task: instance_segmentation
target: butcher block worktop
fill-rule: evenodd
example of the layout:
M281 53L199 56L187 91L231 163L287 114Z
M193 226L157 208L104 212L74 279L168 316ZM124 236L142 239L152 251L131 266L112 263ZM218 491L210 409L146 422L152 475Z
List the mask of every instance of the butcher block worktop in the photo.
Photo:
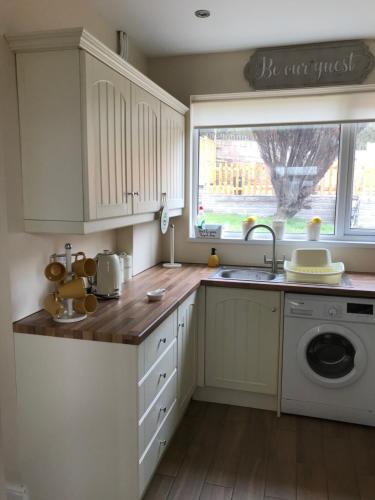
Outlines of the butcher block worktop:
M117 300L100 301L96 312L81 322L69 324L59 324L54 322L48 313L42 310L18 321L13 324L15 332L67 338L71 338L138 345L174 310L182 303L189 294L198 288L201 284L209 286L220 286L314 294L359 297L368 297L375 298L375 274L357 273L346 273L351 285L337 286L280 282L276 283L268 282L242 282L231 280L209 278L216 271L204 265L194 264L184 264L180 269L166 269L161 266L156 266L138 275L125 285L121 298ZM161 287L167 289L164 299L159 302L148 302L145 292Z

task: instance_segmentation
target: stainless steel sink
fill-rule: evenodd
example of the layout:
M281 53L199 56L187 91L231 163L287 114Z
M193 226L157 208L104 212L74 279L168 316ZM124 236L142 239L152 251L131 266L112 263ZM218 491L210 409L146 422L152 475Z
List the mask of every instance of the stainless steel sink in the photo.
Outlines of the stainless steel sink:
M284 274L280 273L273 273L269 271L259 268L236 268L224 267L219 269L216 273L212 275L212 278L232 280L241 281L266 281L279 282L284 281Z

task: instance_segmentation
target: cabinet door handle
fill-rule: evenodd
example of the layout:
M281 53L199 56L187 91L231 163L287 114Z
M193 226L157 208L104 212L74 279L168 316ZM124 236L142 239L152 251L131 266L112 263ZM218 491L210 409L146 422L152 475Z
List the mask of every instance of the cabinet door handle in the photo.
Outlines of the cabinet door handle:
M166 407L162 407L161 409L160 407L159 413L164 413L165 414L167 410L167 408Z
M271 310L272 312L276 312L277 310L276 306L275 308L274 306Z
M133 196L137 196L138 197L139 196L139 192L133 192Z
M167 374L164 372L165 373L161 373L159 376L159 382L162 378L166 379Z
M158 346L162 343L166 344L167 339L165 338L160 338L159 341Z
M186 325L184 324L186 323L182 322L178 324L179 329L181 326L182 328Z
M134 197L134 193L132 192L127 192L126 195L129 196Z
M160 446L161 446L165 447L167 444L167 440L161 440L160 442Z

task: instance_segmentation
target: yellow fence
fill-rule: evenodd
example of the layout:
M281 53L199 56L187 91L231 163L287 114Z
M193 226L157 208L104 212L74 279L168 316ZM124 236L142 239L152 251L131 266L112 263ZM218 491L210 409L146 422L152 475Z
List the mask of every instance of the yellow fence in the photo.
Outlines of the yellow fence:
M269 169L264 163L252 162L219 162L210 166L208 183L208 192L214 194L241 195L255 196L256 195L273 195L274 193L269 174ZM323 195L333 195L336 193L337 175L337 163L329 169L316 188L315 193Z
M208 138L200 138L200 183L205 191L213 194L255 196L270 196L274 194L268 167L261 161L239 162L221 162L216 159L216 143ZM353 189L353 195L375 197L375 163L372 157L364 159L356 159L355 175ZM336 161L328 170L315 189L315 193L321 195L336 195L338 166Z

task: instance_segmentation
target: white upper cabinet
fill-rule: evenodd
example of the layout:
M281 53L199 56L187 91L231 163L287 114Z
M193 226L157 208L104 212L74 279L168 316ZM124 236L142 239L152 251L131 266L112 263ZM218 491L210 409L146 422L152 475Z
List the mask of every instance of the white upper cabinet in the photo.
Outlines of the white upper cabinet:
M88 54L82 53L82 63L85 73L85 84L82 89L85 97L86 112L87 148L87 171L88 196L90 219L97 219L121 216L132 214L132 196L128 193L132 191L131 182L131 98L131 82Z
M206 386L240 390L276 396L277 390L279 341L280 333L280 292L220 287L207 287L206 296Z
M160 170L160 101L144 90L136 85L132 85L132 157L133 183L134 213L156 212L160 207L161 193Z
M184 116L165 104L161 102L161 164L162 186L162 193L166 193L167 204L169 209L184 208L184 184L185 168L184 170L185 160L184 156L185 130L185 120Z
M25 230L31 232L70 233L87 233L154 220L155 214L160 208L162 192L170 193L170 208L180 209L183 205L183 140L183 116L187 108L81 28L7 36L11 49L16 51L22 159L22 171ZM166 169L162 178L160 151L162 143ZM164 110L165 131L162 135L161 106ZM181 215L177 209L173 215Z

